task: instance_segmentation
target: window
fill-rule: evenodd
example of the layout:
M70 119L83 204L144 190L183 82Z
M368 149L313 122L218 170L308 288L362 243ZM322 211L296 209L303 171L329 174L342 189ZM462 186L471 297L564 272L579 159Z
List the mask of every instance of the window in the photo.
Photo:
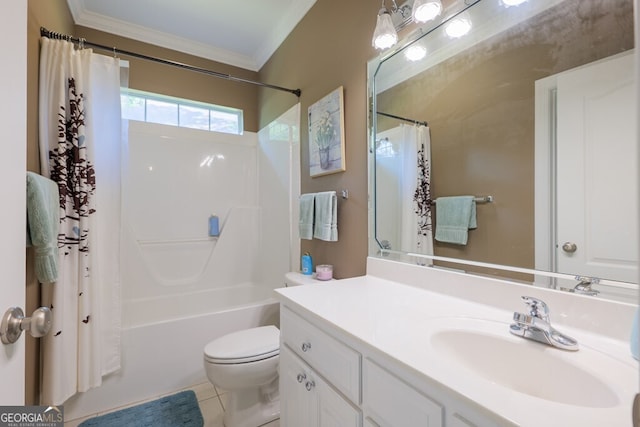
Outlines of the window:
M193 101L156 94L130 89L123 89L121 93L121 101L122 115L124 119L150 122L168 125L211 131L235 134L243 134L243 110Z

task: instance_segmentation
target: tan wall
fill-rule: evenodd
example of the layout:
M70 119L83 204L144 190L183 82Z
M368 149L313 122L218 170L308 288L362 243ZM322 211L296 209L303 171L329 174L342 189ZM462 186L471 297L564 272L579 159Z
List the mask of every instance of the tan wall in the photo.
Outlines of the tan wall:
M129 82L130 88L242 109L244 113L244 130L257 132L258 119L257 108L258 91L257 86L227 80L145 60L124 56L120 58L130 61ZM83 37L92 42L107 46L114 46L119 49L183 63L233 76L251 80L257 80L257 73L252 71L224 64L183 53L77 25L74 33L78 37ZM97 53L108 54L104 51L96 50Z
M349 189L349 200L338 199L338 242L326 242L315 239L311 241L303 240L301 246L302 252L308 251L312 254L315 264L334 264L334 274L338 279L365 274L367 250L367 224L368 200L367 177L367 104L366 87L367 61L377 54L371 46L371 37L380 3L372 0L319 0L260 71L260 81L302 90L301 102L301 193ZM344 86L346 172L313 178L309 176L308 125L307 115L309 106L339 86ZM259 101L260 125L266 125L298 101L294 95L270 90L261 90Z
M68 33L73 31L73 21L65 0L28 0L27 45L27 171L40 172L40 166L38 144L38 67L40 27L44 26L53 31ZM25 393L25 404L30 405L37 404L39 385L39 341L25 333L26 347ZM33 250L28 247L26 265L26 299L25 312L28 316L39 306L40 294L38 282L33 273Z

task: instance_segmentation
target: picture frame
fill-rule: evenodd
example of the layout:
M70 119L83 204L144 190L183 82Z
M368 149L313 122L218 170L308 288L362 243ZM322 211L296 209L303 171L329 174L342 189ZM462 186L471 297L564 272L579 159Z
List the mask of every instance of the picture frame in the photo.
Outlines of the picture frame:
M342 85L308 107L309 155L309 170L311 178L339 172L346 171L345 156L344 115L343 86Z

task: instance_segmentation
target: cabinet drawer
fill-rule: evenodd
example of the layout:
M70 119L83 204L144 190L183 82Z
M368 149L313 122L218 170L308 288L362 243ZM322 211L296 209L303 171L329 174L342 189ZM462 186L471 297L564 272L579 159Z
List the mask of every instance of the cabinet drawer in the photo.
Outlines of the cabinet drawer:
M324 332L284 306L281 310L281 340L301 357L317 372L323 376L354 403L360 404L360 354Z
M363 366L363 407L365 414L382 427L443 427L443 406L426 396L369 359L365 359Z

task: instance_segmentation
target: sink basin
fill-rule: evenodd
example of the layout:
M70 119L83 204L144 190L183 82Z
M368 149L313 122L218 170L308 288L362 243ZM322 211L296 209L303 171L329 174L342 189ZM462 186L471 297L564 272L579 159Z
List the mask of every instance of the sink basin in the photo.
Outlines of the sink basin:
M568 352L529 340L517 337L509 333L509 324L478 319L460 318L450 318L435 320L430 335L430 344L435 352L457 371L463 370L470 374L516 392L558 403L594 408L609 408L617 406L622 402L615 390L615 385L608 383L608 374L614 370L626 369L632 377L637 375L632 369L623 363L596 350L581 346L578 352Z

